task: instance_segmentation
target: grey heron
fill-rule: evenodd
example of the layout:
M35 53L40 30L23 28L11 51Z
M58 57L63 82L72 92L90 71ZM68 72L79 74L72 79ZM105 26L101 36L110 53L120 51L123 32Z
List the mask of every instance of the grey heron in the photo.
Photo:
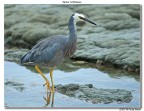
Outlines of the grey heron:
M62 63L65 57L66 58L72 56L76 50L77 37L77 33L76 26L77 21L85 21L90 23L94 25L97 25L94 22L86 18L83 14L75 13L70 17L68 26L69 30L69 35L67 36L61 35L57 35L49 37L43 40L42 40L35 45L29 52L22 57L21 58L21 63L29 62L33 62L36 64L35 67L35 68L41 75L45 80L47 82L43 85L45 86L46 84L47 90L47 91L54 92L54 88L53 73L54 67ZM50 72L50 76L52 85L52 89L50 86L50 82L49 81L41 71L38 66L38 65L42 65L40 64L45 64L46 66L51 67Z

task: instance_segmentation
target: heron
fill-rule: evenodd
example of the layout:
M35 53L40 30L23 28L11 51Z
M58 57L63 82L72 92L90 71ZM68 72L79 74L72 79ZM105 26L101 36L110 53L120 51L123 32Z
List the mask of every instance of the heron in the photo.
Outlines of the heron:
M29 63L35 63L35 68L38 73L42 76L45 81L45 84L42 86L46 86L47 91L53 92L55 91L54 89L53 72L54 68L63 62L65 58L71 57L74 53L76 50L77 38L77 34L76 23L79 21L85 21L90 23L96 26L96 23L90 20L82 14L78 13L75 13L70 16L70 17L68 25L69 31L69 35L67 36L63 35L59 35L51 36L40 41L31 49L28 53L21 57L20 62L21 60L21 64L28 62ZM50 86L50 82L49 81L46 77L42 72L39 67L39 65L43 65L43 64L47 66L48 67L50 67L50 72L49 70L51 81L52 86Z

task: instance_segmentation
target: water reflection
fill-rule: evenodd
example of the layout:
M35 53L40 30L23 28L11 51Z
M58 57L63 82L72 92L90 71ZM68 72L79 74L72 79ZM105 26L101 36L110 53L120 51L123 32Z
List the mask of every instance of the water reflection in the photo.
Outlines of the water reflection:
M82 61L81 61L65 60L64 63L56 67L55 70L57 69L65 72L73 72L78 70L82 68L92 68L97 69L102 72L105 73L107 73L110 77L115 78L126 77L124 76L128 77L133 78L137 81L139 82L140 80L140 75L137 73L133 72L129 72L125 70L120 69L106 66L101 66L97 67L96 64L92 63L90 63ZM25 67L30 70L36 73L37 73L37 72L34 67L34 65L25 64L24 67ZM45 73L49 73L49 71L48 67L44 66L40 66L41 71L45 74Z
M46 97L43 97L46 102L45 107L46 107L50 105L52 106L50 107L54 107L54 94L56 93L47 92L46 95Z
M55 94L55 99L53 93L45 93L45 87L42 87L44 81L43 80L37 72L33 73L34 72L35 72L34 66L22 66L13 62L11 62L5 61L5 101L6 106L11 107L39 107L43 106L48 107L62 107L60 106L72 107L77 106L88 107L92 106L93 107L113 107L114 105L118 107L119 106L124 107L133 106L140 106L140 97L141 99L140 90L139 75L135 74L129 75L131 74L126 74L121 70L109 68L98 69L90 64L85 62L77 63L74 61L62 64L63 67L59 66L57 70L56 68L54 72L54 77L55 85L59 85L60 84L64 85L74 83L82 85L87 84L91 84L95 87L97 88L108 89L124 89L132 92L133 98L130 103L124 103L120 104L116 103L107 104L94 104L73 98L69 98L68 96L58 93ZM49 71L47 67L40 67L45 69L45 73L47 78L50 79L48 72ZM26 89L21 91L19 90L15 90L16 86L20 86L25 88ZM7 82L6 80L12 81L14 82ZM70 69L75 70L77 71L70 71ZM39 94L45 94L43 95L39 96L41 95ZM69 64L69 66L68 65L65 64ZM69 70L67 68L69 67Z

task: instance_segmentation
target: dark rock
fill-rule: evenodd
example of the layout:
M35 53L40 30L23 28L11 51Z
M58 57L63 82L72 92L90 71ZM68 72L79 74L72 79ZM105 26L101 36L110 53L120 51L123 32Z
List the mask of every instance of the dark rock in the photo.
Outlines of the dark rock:
M4 58L5 60L12 61L20 61L20 58L30 50L26 49L20 49L22 50L18 49L5 49L4 52L4 56L5 54Z
M127 103L131 101L133 97L131 92L124 89L98 89L92 86L92 84L84 85L73 84L70 84L66 85L61 85L55 86L58 91L59 92L65 95L76 98L78 99L92 102L94 104L101 103L108 104L116 102L118 103L122 103L126 102Z
M7 87L11 87L19 91L23 91L25 88L23 83L18 82L14 81L9 81L8 79L8 81L4 83L6 87L9 86Z
M93 85L91 84L86 84L86 86L90 87L88 88L93 88Z

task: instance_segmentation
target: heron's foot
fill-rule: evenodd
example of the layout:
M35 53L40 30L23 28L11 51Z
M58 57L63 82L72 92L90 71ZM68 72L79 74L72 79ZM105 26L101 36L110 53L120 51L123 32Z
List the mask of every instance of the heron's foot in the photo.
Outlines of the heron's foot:
M53 107L54 101L54 93L48 92L47 93L46 97L43 97L46 102L46 105L44 106L48 106L50 103L51 101L51 107ZM53 95L51 95L51 94L52 94ZM52 96L52 99L51 97Z

